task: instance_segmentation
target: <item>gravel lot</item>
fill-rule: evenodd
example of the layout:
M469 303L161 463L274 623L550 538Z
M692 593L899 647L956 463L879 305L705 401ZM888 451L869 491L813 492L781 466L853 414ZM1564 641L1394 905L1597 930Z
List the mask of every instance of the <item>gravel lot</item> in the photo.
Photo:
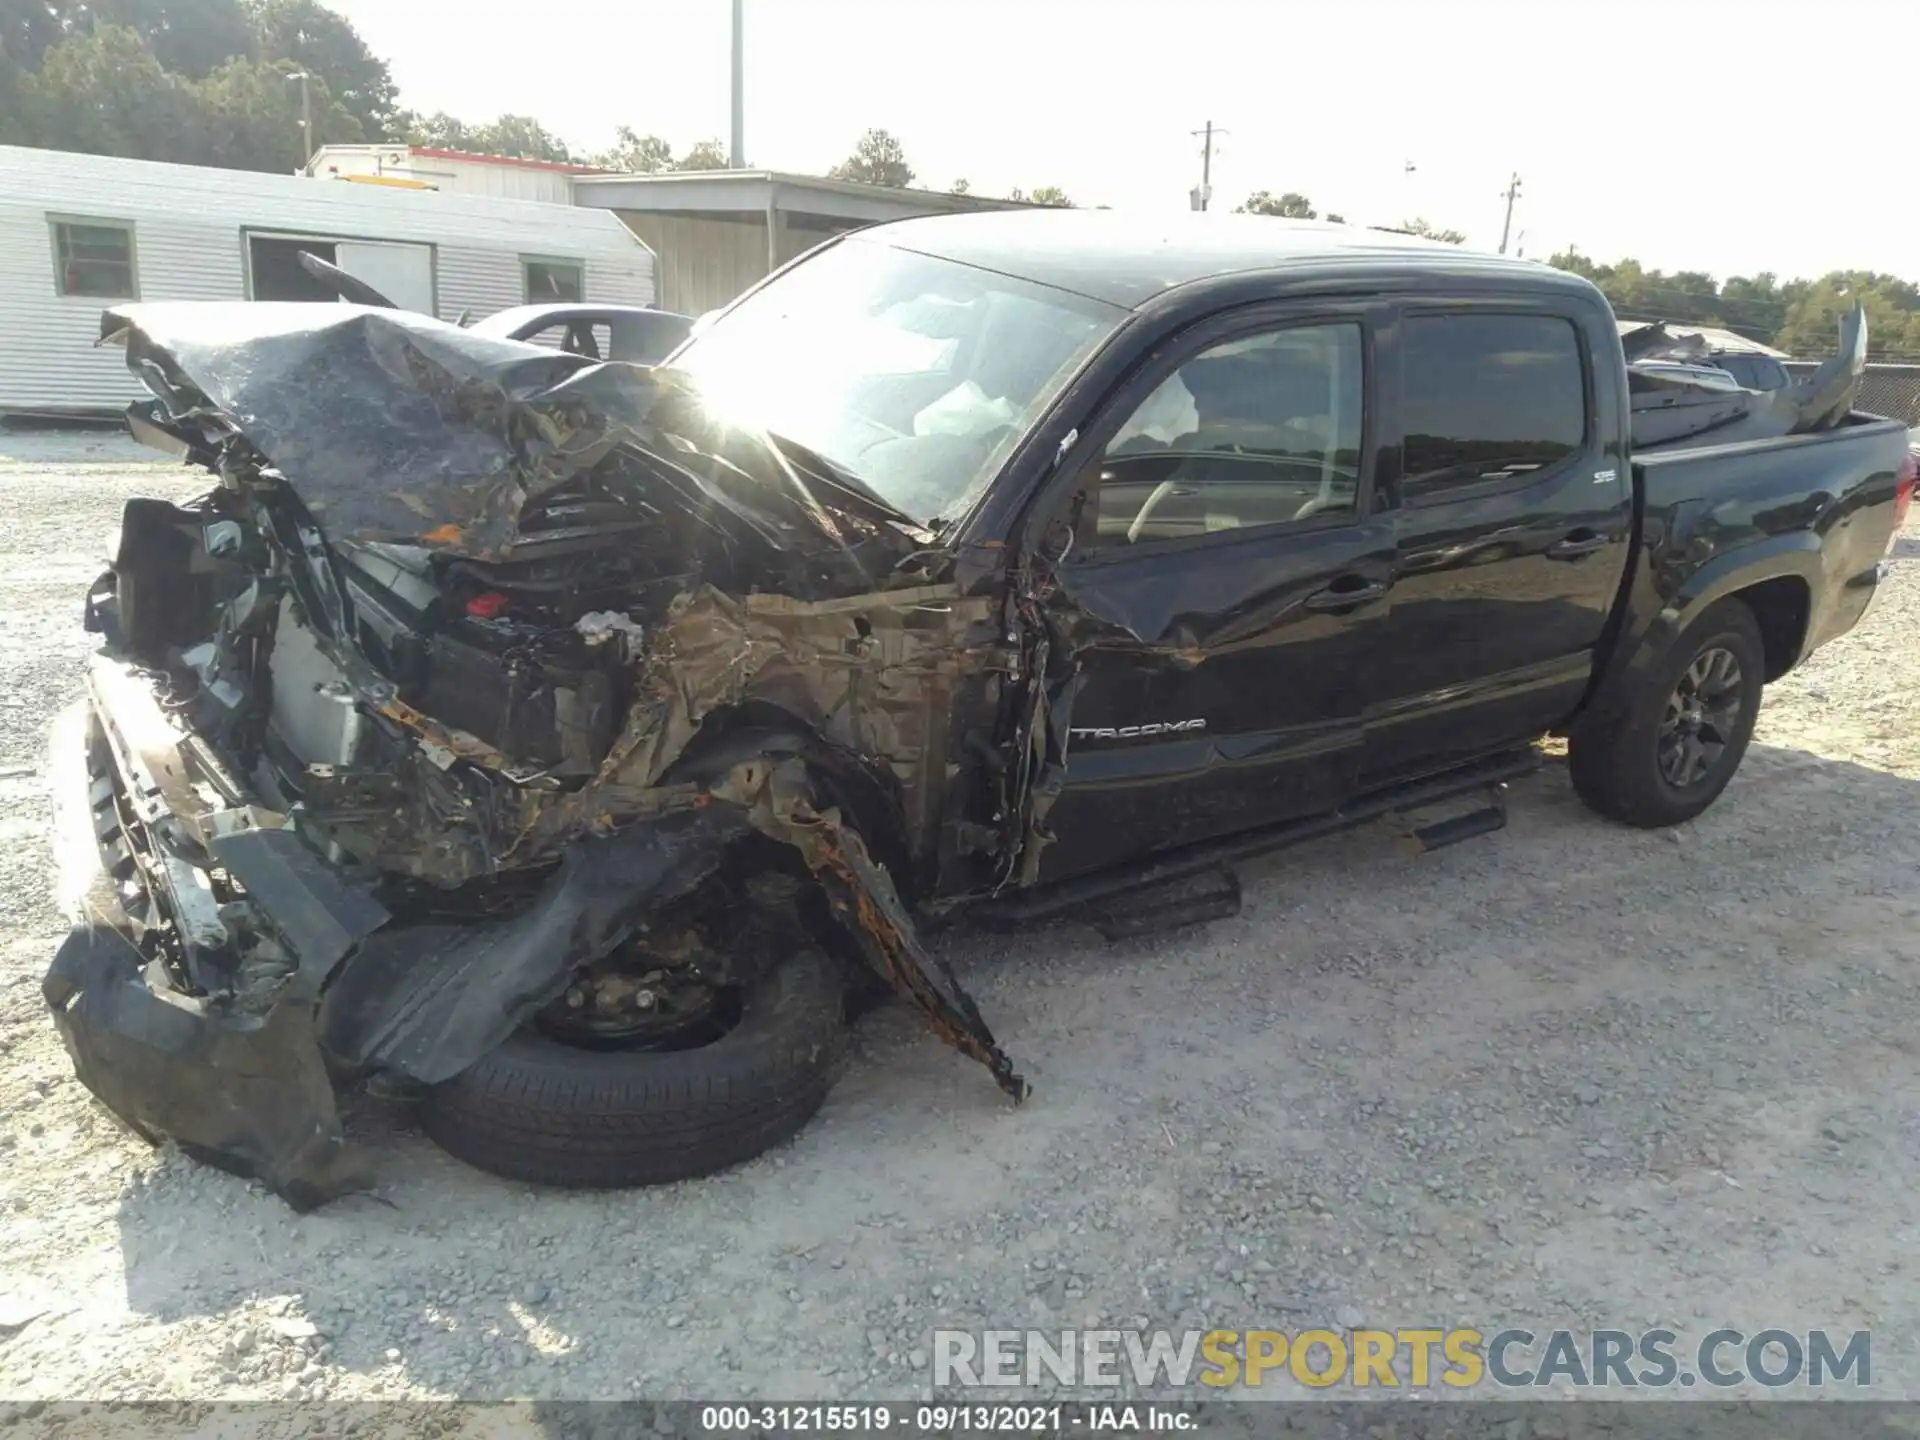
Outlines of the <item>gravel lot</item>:
M850 1073L796 1142L733 1173L665 1189L587 1196L543 1193L465 1170L388 1109L361 1100L350 1123L377 1158L379 1189L302 1218L261 1190L132 1139L74 1081L37 989L65 924L50 894L48 728L79 693L79 600L124 497L191 487L192 478L113 437L0 434L0 1139L0 1397L911 1397L923 1392L929 1329L941 1325L1604 1326L1874 1329L1874 1394L1920 1396L1920 1052L1915 1037L1920 908L1920 525L1900 540L1894 576L1862 626L1771 693L1745 769L1718 807L1683 832L1635 834L1584 813L1557 767L1517 787L1508 831L1419 858L1373 829L1248 868L1244 915L1193 933L1110 946L1078 928L942 941L1037 1092L1020 1111L898 1005L863 1020Z

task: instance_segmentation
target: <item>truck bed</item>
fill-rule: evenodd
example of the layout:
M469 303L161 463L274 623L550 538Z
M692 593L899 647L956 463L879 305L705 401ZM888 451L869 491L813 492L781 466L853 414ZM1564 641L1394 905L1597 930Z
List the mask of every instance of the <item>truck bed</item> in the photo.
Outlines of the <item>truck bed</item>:
M1617 616L1617 642L1601 690L1621 684L1639 657L1658 652L1661 631L1675 629L1721 594L1766 583L1771 589L1754 603L1776 607L1760 618L1769 635L1769 680L1856 624L1873 596L1893 529L1896 495L1909 438L1900 421L1854 412L1837 428L1803 435L1659 451L1634 457L1641 535Z

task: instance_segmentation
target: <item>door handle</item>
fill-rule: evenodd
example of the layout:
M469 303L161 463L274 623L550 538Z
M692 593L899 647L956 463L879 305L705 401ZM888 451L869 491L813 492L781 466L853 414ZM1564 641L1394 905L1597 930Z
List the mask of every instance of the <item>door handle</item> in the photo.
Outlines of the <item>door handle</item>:
M1611 542L1608 536L1591 532L1576 532L1549 547L1546 552L1547 558L1557 560L1576 560L1603 549Z
M1344 588L1329 587L1308 595L1303 603L1306 609L1322 612L1345 610L1380 599L1386 595L1389 586L1385 582L1370 581Z

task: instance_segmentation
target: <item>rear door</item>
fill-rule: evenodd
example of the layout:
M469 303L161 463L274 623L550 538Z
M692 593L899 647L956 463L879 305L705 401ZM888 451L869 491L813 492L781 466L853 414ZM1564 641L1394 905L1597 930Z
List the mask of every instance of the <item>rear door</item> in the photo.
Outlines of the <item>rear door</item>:
M1079 687L1070 706L1066 785L1048 817L1057 842L1044 853L1042 879L1053 879L1236 830L1328 810L1350 793L1358 774L1372 648L1388 619L1394 553L1391 520L1372 516L1374 311L1323 304L1307 309L1270 307L1219 318L1193 332L1126 387L1087 431L1095 455L1074 480L1064 513L1073 537L1048 600L1050 618L1081 657Z
M1601 344L1600 320L1574 299L1543 293L1535 299L1425 301L1400 308L1382 349L1394 389L1397 453L1387 483L1398 557L1392 622L1382 627L1370 658L1381 683L1367 716L1363 779L1369 785L1424 773L1541 733L1568 718L1585 691L1598 645L1624 574L1632 526L1630 468L1622 447L1617 388L1598 385L1599 364L1617 362Z

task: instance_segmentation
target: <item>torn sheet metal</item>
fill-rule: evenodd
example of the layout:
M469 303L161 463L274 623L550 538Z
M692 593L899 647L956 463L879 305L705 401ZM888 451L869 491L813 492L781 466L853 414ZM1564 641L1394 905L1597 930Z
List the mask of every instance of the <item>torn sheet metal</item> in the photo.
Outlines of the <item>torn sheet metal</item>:
M689 892L717 868L728 845L749 829L742 811L689 796L686 808L647 820L609 837L578 839L531 907L508 919L475 925L430 925L386 930L367 939L338 970L320 1008L319 1033L326 1050L354 1065L399 1073L426 1085L446 1081L490 1051L563 991L571 974L627 941L647 911Z
M291 830L280 826L252 826L215 837L211 844L213 855L244 888L253 911L263 919L295 962L294 988L302 998L316 1000L339 962L392 919L389 913L366 889L348 884Z
M680 598L654 632L624 726L595 779L576 792L531 804L526 826L505 852L510 861L608 817L618 819L662 781L712 714L753 701L777 707L835 746L886 768L897 786L908 843L921 854L933 847L947 779L948 737L958 684L1008 661L993 643L993 603L943 584L814 602L763 594L736 598L708 585Z
M81 1083L150 1141L172 1138L191 1156L240 1176L258 1179L302 1211L368 1184L368 1172L343 1139L331 1082L314 1036L311 1004L276 1003L261 1016L181 995L161 977L148 978L140 951L116 928L97 919L76 927L57 954L43 982L43 993Z
M1671 329L1666 322L1652 322L1635 328L1621 330L1620 337L1623 353L1629 364L1642 361L1665 361L1692 364L1706 364L1712 351L1708 341L1703 334Z
M607 480L616 491L632 465L644 472L653 517L671 496L684 522L762 550L851 557L870 585L873 567L857 563L860 542L876 542L896 558L929 541L924 530L832 476L808 472L764 434L713 418L677 372L583 357L517 341L494 339L412 312L347 305L175 302L119 306L103 315L101 341L121 344L177 434L232 428L273 465L333 542L424 544L450 555L496 559L526 539L553 540L552 529L523 530L537 500L572 481Z
M732 844L753 830L796 848L868 963L925 1013L944 1040L988 1066L1001 1088L1018 1101L1030 1092L945 961L925 949L887 873L833 810L815 811L806 765L792 760L739 765L709 792L685 785L657 791L663 810L615 834L577 840L532 905L508 919L472 924L369 928L381 915L362 896L336 914L323 896L310 896L290 908L303 922L279 927L290 937L320 937L325 953L293 956L294 970L264 1007L178 995L117 929L99 922L77 928L45 977L44 993L83 1084L151 1141L170 1137L198 1158L264 1183L302 1210L367 1183L367 1170L342 1137L325 1055L356 1069L400 1074L422 1084L441 1083L479 1059L561 993L578 968L615 950L661 905L688 894L719 867ZM336 968L328 962L350 934L354 948ZM305 884L297 870L278 889Z
M1843 423L1854 407L1868 352L1865 310L1858 307L1841 322L1839 352L1809 377L1778 390L1756 391L1741 387L1723 372L1711 369L1704 348L1688 343L1700 337L1670 337L1662 326L1650 326L1622 337L1629 354L1628 373L1633 451L1647 454L1666 447L1724 444L1819 432Z
M672 377L471 335L407 313L334 306L128 306L105 323L159 399L144 421L220 478L198 510L129 513L128 535L155 538L150 564L119 564L97 603L128 630L108 647L126 688L94 696L110 736L132 717L153 716L154 754L193 753L222 771L223 816L272 815L266 828L201 824L209 799L193 786L157 787L123 754L118 788L154 803L122 817L128 833L180 832L166 854L223 899L222 957L185 999L140 975L141 956L115 937L73 943L48 975L48 994L84 1082L147 1135L168 1135L306 1205L347 1184L326 1064L440 1084L486 1054L669 903L690 894L758 835L794 847L861 954L1018 1100L1028 1089L946 964L923 948L896 883L937 859L960 764L956 715L993 713L1022 675L1022 646L990 599L926 580L927 535L813 469L773 437L716 424ZM761 726L795 735L823 769L761 759L713 782L718 743ZM1013 865L1033 766L1023 763L984 847ZM878 828L864 839L819 797L857 809ZM261 959L273 982L246 988L234 977Z
M779 763L751 762L737 767L714 788L716 798L742 807L757 831L795 847L824 888L837 920L854 936L870 966L927 1015L937 1033L955 1048L986 1065L1003 1091L1017 1102L1025 1101L1032 1088L1016 1071L945 959L925 949L886 871L873 862L858 834L842 825L837 812L815 810L805 763L790 759Z

